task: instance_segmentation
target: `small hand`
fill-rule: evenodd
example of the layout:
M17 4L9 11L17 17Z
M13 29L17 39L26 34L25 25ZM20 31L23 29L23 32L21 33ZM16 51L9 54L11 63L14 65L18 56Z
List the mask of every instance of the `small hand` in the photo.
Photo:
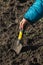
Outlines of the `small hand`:
M23 18L21 22L20 21L20 25L19 28L22 29L24 28L24 26L28 21L27 20Z

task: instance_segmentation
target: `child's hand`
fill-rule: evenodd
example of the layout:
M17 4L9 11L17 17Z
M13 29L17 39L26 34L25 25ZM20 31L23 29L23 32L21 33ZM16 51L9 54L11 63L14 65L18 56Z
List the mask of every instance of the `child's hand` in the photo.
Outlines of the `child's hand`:
M22 29L24 28L24 26L28 21L27 20L23 18L21 22L20 21L20 25L19 28Z

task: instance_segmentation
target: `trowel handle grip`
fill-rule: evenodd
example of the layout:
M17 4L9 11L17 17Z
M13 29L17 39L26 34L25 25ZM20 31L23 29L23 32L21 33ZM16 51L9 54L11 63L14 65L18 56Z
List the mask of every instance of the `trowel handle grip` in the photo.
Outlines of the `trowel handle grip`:
M18 40L21 40L22 39L23 31L24 30L20 30L18 37Z

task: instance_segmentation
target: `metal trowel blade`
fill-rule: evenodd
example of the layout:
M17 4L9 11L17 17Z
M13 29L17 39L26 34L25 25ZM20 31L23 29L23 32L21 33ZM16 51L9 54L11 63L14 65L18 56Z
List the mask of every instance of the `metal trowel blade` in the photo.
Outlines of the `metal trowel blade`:
M19 54L23 46L22 45L18 39L16 46L15 44L15 48L14 49L17 54Z

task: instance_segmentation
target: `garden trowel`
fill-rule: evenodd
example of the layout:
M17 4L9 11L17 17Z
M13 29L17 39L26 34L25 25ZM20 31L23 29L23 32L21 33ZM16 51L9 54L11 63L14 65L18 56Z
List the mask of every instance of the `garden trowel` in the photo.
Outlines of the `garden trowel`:
M23 33L23 30L20 30L18 37L17 43L15 44L15 48L14 49L17 54L19 54L23 46L22 45L21 40L23 36L22 37Z

